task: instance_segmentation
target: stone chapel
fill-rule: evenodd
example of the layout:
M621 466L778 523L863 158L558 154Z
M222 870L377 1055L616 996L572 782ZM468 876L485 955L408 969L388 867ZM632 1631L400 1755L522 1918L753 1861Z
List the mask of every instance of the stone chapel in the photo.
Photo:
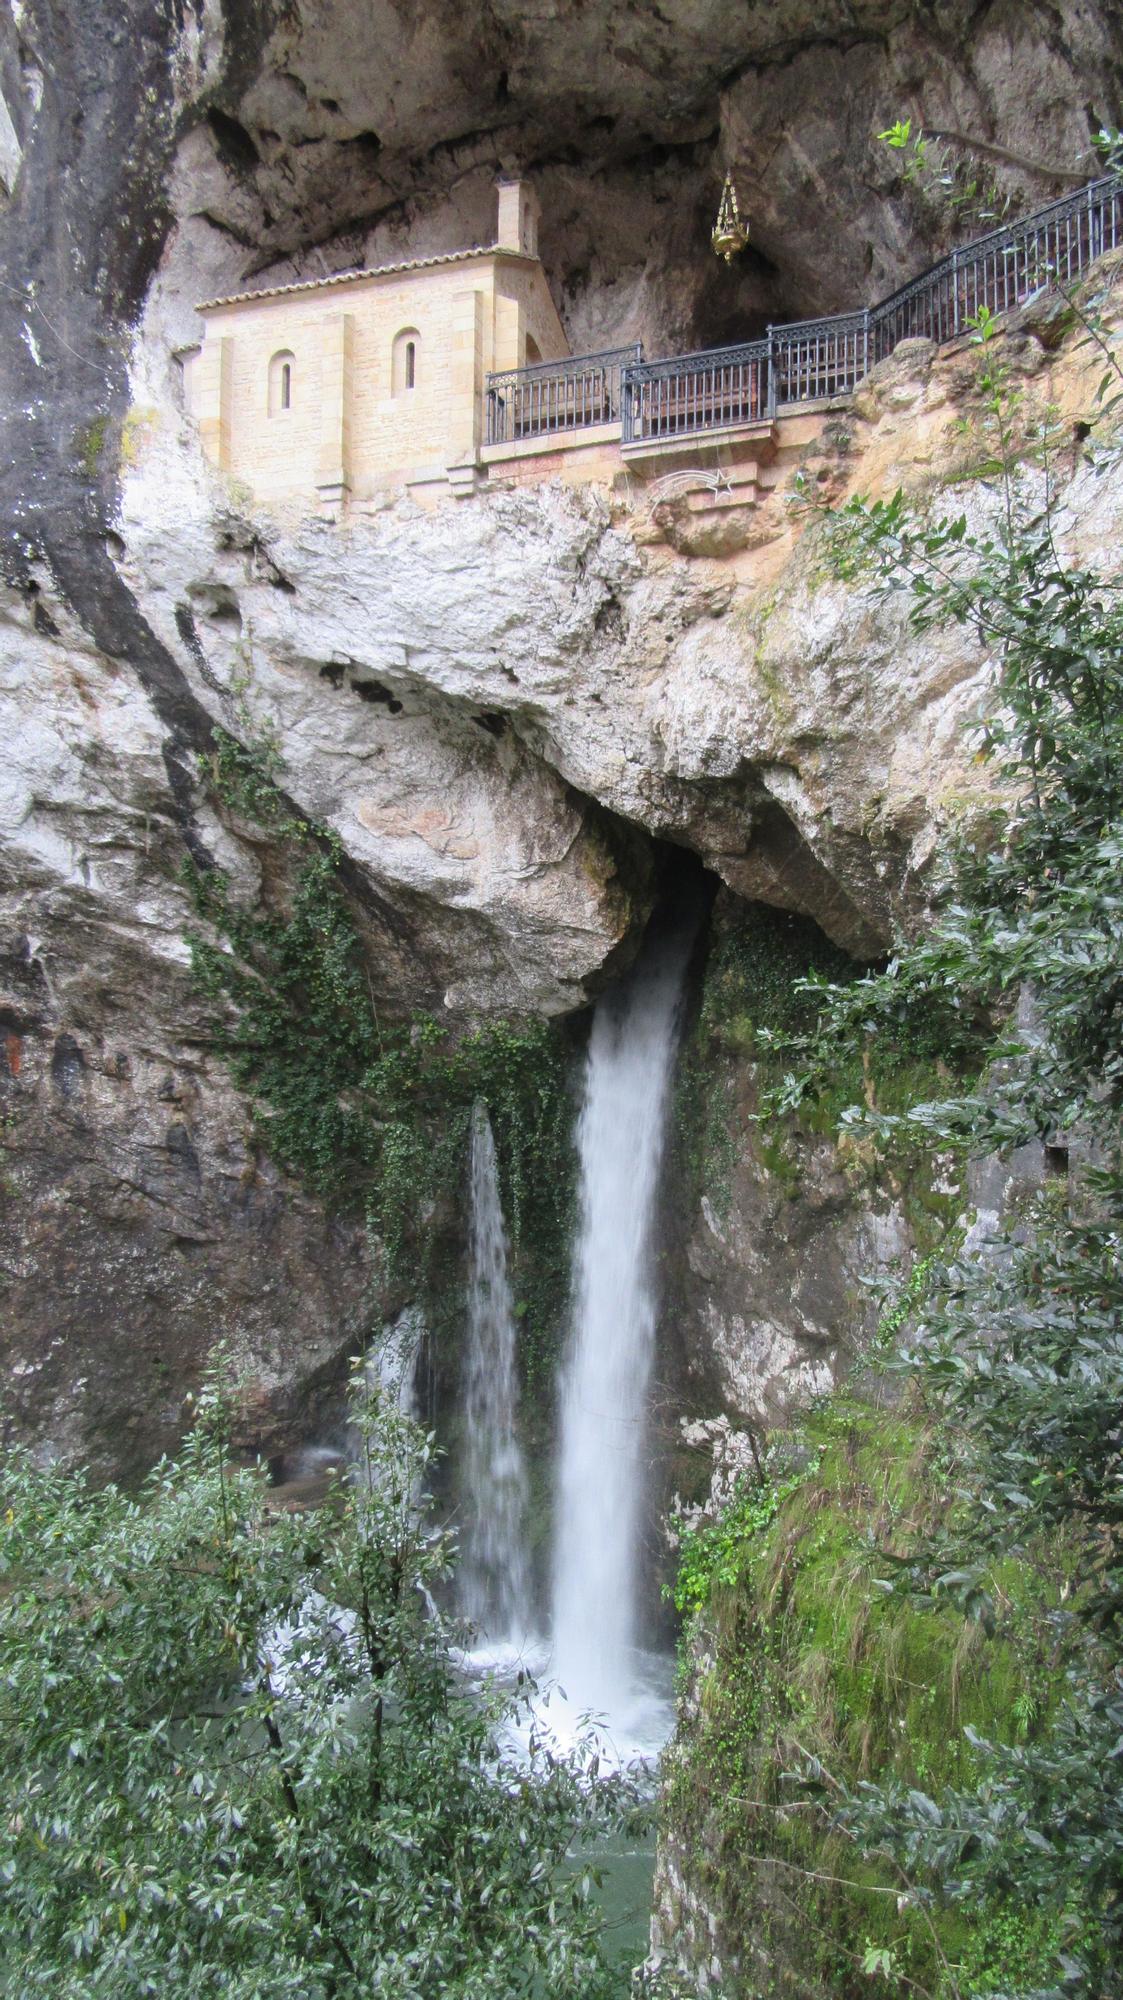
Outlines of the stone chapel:
M538 204L527 183L505 180L498 187L498 222L494 244L217 298L199 305L206 337L185 362L187 404L212 464L242 482L260 504L312 501L328 514L374 501L388 485L408 487L419 500L474 488L481 447L485 378L491 373L564 360L570 351L538 254Z

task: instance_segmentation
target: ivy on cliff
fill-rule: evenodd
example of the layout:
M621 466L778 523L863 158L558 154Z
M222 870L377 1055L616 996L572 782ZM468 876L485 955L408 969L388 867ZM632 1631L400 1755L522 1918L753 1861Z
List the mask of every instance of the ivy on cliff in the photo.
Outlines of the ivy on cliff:
M1066 1550L1055 1542L1027 1550L995 1571L1003 1595L995 1629L950 1617L940 1605L870 1589L883 1552L936 1530L958 1505L939 1423L921 1408L880 1409L842 1392L807 1412L798 1439L776 1438L756 1477L744 1478L720 1520L683 1538L677 1596L685 1609L705 1608L705 1645L686 1653L690 1723L669 1758L666 1801L674 1855L688 1856L692 1890L715 1915L724 2000L875 2000L878 1995L948 2000L1037 1984L1054 1962L1065 1924L1060 1909L993 1893L965 1905L933 1894L871 1828L861 1853L837 1812L837 1793L820 1802L812 1786L790 1782L794 1761L852 1789L872 1780L928 1799L978 1782L989 1762L977 1739L1036 1749L1049 1735L1065 1682L1056 1621L1064 1603Z
M285 879L268 904L242 905L225 870L188 865L187 879L201 924L189 937L195 982L214 1006L209 1031L238 1085L249 1094L262 1144L329 1205L366 1214L387 1277L427 1276L440 1209L462 1187L472 1105L486 1103L495 1133L505 1208L515 1250L534 1245L521 1302L527 1364L541 1363L565 1301L565 1260L574 1175L566 1052L558 1030L538 1020L492 1021L460 1034L427 1014L388 1020L375 1003L353 910L341 878L342 849L336 836L296 818L279 790L280 756L266 737L248 745L220 732L205 775L215 801L263 829L282 858Z
M892 1113L954 1079L961 1083L978 1072L984 1044L978 1023L964 1020L955 1036L938 1020L920 1011L888 1032L835 1054L830 1070L797 1102L781 1102L785 1050L810 1038L827 996L864 979L868 969L834 945L811 919L760 905L722 911L708 950L700 1003L686 1039L676 1081L675 1124L677 1156L695 1201L704 1194L720 1221L728 1213L736 1164L743 1147L746 1116L753 1122L755 1154L777 1188L795 1198L814 1141L834 1136L839 1117L856 1099ZM925 1137L899 1124L839 1147L839 1160L853 1184L872 1186L889 1173L922 1248L941 1230L957 1197L953 1183L937 1190Z

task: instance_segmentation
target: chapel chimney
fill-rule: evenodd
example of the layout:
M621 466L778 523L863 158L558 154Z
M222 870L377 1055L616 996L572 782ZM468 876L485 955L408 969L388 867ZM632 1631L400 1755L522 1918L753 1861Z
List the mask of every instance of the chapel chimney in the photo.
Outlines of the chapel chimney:
M538 257L538 236L539 204L533 189L525 181L514 179L498 182L498 225L496 242L500 249L519 252L531 257Z

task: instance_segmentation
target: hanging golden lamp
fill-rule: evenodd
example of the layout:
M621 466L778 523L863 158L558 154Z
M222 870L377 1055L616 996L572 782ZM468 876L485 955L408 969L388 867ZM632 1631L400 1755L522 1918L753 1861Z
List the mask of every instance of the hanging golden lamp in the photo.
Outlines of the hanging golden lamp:
M745 248L749 239L749 231L741 217L731 173L726 174L719 204L717 216L711 235L714 252L729 264L734 256Z

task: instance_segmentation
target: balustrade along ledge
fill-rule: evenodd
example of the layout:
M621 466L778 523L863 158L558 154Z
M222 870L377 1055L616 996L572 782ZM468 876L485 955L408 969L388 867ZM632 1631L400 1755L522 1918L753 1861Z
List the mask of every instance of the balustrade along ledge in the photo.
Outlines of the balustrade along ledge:
M638 344L487 376L486 442L495 445L620 421L622 444L681 437L767 423L784 407L845 397L903 338L924 337L941 344L958 337L981 310L1001 315L1052 285L1069 283L1104 253L1123 246L1123 176L1111 175L964 246L875 306L852 312L769 328L764 339L647 362Z
M486 376L486 443L516 443L528 438L620 421L622 398L622 378L626 365L640 359L643 347L638 342L631 346L578 356L555 362L537 363L524 368Z

